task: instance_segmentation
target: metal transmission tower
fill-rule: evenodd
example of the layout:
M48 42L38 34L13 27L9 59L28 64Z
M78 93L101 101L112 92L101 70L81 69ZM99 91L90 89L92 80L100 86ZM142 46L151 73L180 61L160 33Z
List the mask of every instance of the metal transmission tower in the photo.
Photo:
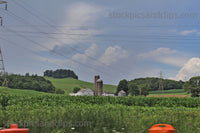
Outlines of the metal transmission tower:
M2 84L2 86L7 87L7 82L5 69L3 57L1 47L0 48L0 76L4 77Z
M163 75L161 70L160 72L160 76L159 79L160 77L159 86L159 90L162 90L162 92L164 88L163 83Z
M5 4L5 10L7 10L7 2L5 1L0 0L0 4ZM1 16L0 17L0 23L1 27L3 24L3 20Z
M7 82L5 69L3 57L1 47L0 48L0 76L5 77L3 79L2 86L7 87ZM5 4L5 10L7 10L7 2L5 1L0 0L0 4ZM0 24L2 27L3 21L1 15L0 18Z

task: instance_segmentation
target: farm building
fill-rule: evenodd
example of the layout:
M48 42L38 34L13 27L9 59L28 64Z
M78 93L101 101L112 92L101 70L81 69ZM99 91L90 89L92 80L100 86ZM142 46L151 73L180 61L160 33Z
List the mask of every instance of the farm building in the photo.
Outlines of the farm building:
M123 90L122 90L118 92L118 96L126 96L126 92Z
M85 96L83 95L89 96L93 96L94 94L94 92L90 89L86 88L88 89L82 89L78 91L78 92L73 94L73 93L69 95L74 96Z
M110 92L103 92L102 96L116 96L113 94L108 93Z

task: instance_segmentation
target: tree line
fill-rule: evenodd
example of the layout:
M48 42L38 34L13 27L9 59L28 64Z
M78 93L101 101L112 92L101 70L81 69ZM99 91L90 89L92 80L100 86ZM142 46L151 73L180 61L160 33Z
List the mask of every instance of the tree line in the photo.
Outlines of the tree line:
M117 95L119 91L124 90L128 96L129 94L133 96L143 95L145 96L149 94L149 91L154 91L162 89L165 90L176 89L182 89L184 84L184 82L182 81L176 81L167 79L153 78L140 78L129 81L125 80L125 79L120 81L117 88L116 92L116 96ZM162 85L162 88L161 87Z
M8 75L6 76L7 80L7 87L15 89L20 89L33 90L42 92L55 93L55 88L52 83L48 80L47 80L43 77L35 75L31 75L31 77L28 72L25 76L21 75L14 74ZM0 77L0 82L1 86L4 80L4 77Z
M52 70L47 70L44 72L44 76L46 76L56 78L69 78L70 77L71 78L78 79L78 76L73 72L75 71L63 69L58 69L54 71Z
M166 79L156 78L137 78L139 79L135 79L128 82L133 83L137 85L142 85L146 84L150 86L150 91L154 91L162 89L164 90L177 89L182 89L184 84L184 82L182 81L178 81ZM162 88L160 87L161 85L162 87Z
M117 91L116 91L115 95L119 95L118 94L121 90L125 91L127 96L130 94L132 96L144 95L145 96L149 94L150 86L148 84L144 84L138 85L132 82L129 82L125 79L124 79L120 81L117 87Z

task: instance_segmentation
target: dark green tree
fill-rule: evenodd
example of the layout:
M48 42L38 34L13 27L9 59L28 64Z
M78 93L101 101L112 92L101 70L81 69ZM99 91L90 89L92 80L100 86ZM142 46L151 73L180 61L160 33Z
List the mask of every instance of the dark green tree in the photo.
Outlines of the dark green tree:
M54 71L50 70L46 70L44 73L44 76L52 77L57 78L67 78L72 77L70 78L78 79L78 77L72 70L58 69Z
M139 89L137 85L133 83L129 83L131 84L128 84L128 88L129 90L128 91L131 96L135 96L139 95Z
M66 92L64 90L60 89L56 89L56 94L64 94Z
M200 97L200 77L199 76L197 77L193 77L183 85L183 88L184 90L189 92L190 94L191 92L191 96L194 97Z
M73 90L74 93L77 93L80 89L81 88L75 87Z
M26 73L25 76L27 76L27 77L31 75L28 73Z
M128 96L128 84L127 80L124 79L120 81L117 88L116 94L117 96L119 91L124 90Z
M148 95L151 88L150 85L146 84L142 84L144 85L140 85L139 87L141 90L141 95L146 96Z
M29 76L26 74L25 76L12 74L11 75L7 75L8 86L9 88L20 89L24 89L40 91L44 92L55 93L55 88L50 81L47 80L43 77L42 77L35 75ZM1 86L4 77L0 77L0 84Z

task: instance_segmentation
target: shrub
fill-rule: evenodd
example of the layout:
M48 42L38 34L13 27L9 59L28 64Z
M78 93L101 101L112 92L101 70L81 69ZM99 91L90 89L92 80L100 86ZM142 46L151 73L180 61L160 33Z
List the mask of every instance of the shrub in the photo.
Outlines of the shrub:
M64 94L66 92L64 90L60 89L56 89L56 94Z

